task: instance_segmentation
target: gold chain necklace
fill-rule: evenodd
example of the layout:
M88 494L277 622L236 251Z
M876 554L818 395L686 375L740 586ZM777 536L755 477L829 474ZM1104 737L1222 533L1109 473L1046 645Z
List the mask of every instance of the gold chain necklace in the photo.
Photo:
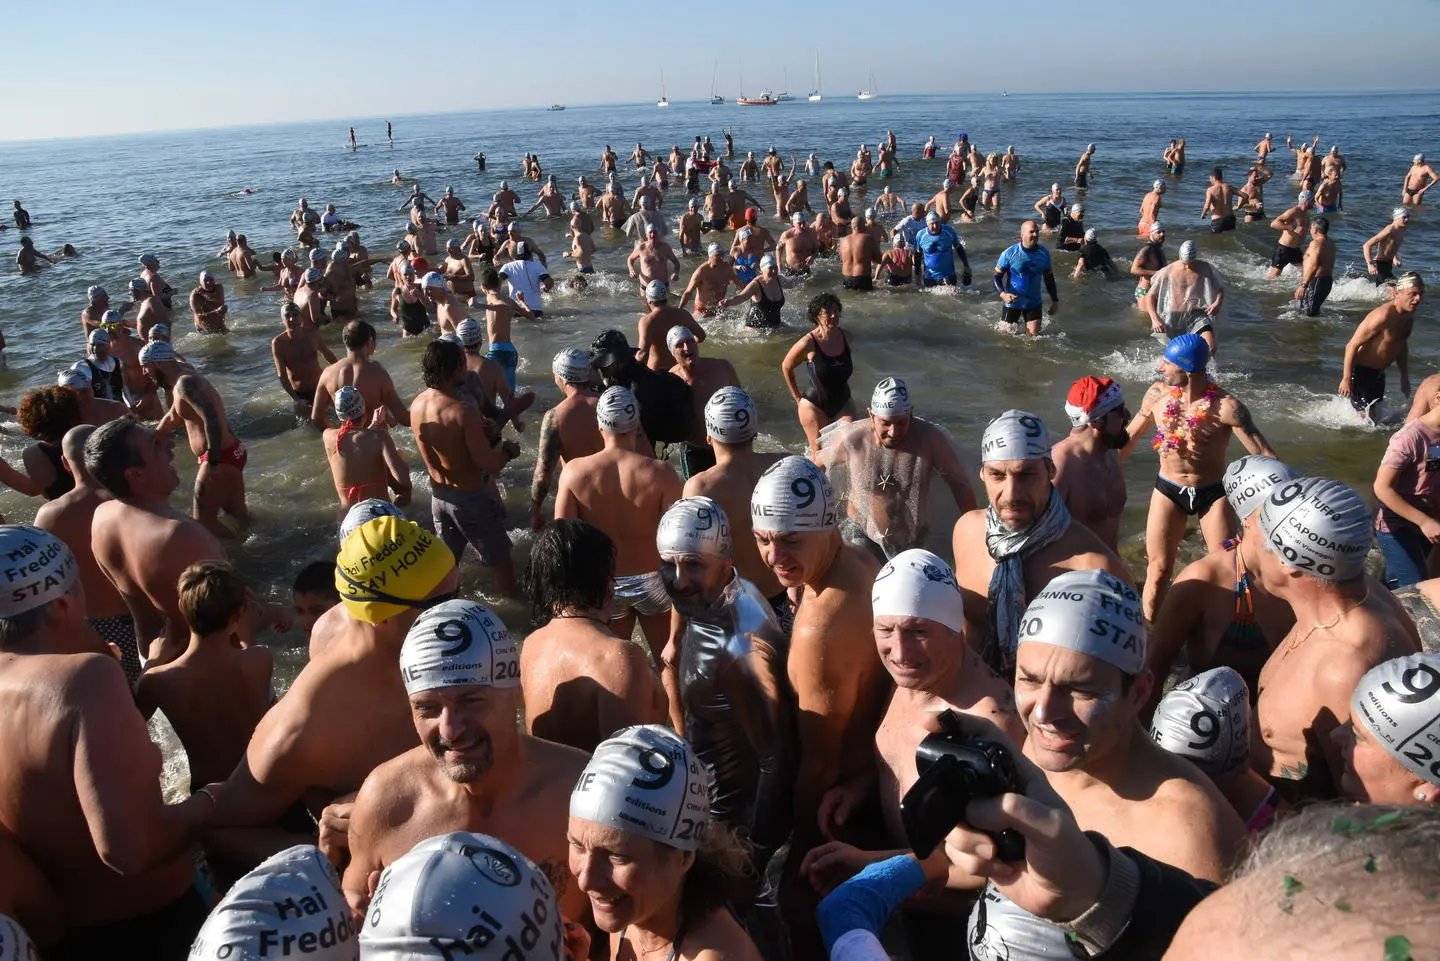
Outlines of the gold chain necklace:
M1324 629L1329 630L1334 628L1344 616L1362 606L1368 599L1371 591L1367 582L1365 593L1360 600L1343 609L1331 620L1327 623L1316 624L1302 637L1298 640L1289 642L1281 658L1287 657L1307 640L1318 630Z

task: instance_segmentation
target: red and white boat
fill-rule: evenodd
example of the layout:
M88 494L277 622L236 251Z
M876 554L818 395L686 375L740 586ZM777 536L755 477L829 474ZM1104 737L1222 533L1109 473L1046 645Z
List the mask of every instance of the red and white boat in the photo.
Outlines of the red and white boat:
M746 106L767 106L774 105L780 101L773 97L769 90L762 90L761 95L756 98L746 97L743 92L743 75L740 82L741 92L735 101L737 105Z

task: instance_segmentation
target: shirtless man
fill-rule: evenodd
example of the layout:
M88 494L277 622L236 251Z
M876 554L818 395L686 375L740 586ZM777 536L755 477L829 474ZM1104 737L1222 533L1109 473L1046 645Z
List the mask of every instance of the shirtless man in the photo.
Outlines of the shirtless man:
M309 327L317 329L330 323L332 318L325 311L330 298L328 286L325 282L323 271L317 268L308 268L300 276L300 283L294 294L294 302L300 310L303 320Z
M200 272L198 285L189 294L189 302L196 330L202 333L228 333L224 320L228 312L223 288L209 270Z
M195 371L182 368L169 344L151 341L140 353L141 365L159 386L169 391L172 405L155 429L162 438L183 425L188 435L189 444L199 463L192 510L195 518L216 536L232 538L236 534L218 520L221 510L242 525L249 522L250 516L246 505L243 472L249 457L245 447L231 431L223 400L208 380Z
M138 261L142 267L141 278L145 280L153 297L158 298L158 310L156 322L169 323L173 302L174 289L166 282L159 272L160 261L154 254L142 254Z
M951 539L957 579L974 633L971 641L991 667L1007 679L1013 676L1019 625L1024 608L1054 577L1071 570L1103 569L1127 581L1129 574L1120 558L1084 525L1073 524L1067 507L1053 485L1055 471L1047 433L1040 417L1014 409L993 419L982 436L981 476L990 506L968 512L958 519Z
M236 276L242 279L255 277L259 270L256 263L254 251L248 247L248 242L245 234L236 235L235 248L228 253L227 260L228 266Z
M1061 495L1074 520L1084 524L1113 552L1118 553L1118 537L1121 518L1127 499L1124 475L1118 452L1126 446L1129 438L1125 428L1131 417L1120 386L1113 379L1089 376L1072 383L1064 406L1073 428L1050 452L1055 468L1054 487Z
M1142 434L1153 426L1160 467L1151 497L1146 528L1147 572L1144 587L1145 620L1154 622L1172 575L1175 557L1189 517L1197 517L1208 551L1215 552L1237 531L1237 522L1225 498L1223 480L1232 433L1250 453L1276 458L1244 404L1209 379L1206 369L1210 351L1202 337L1186 333L1171 340L1157 369L1161 379L1146 390L1140 409L1126 428L1130 439L1120 453L1121 461L1128 459Z
M474 306L476 294L474 269L468 257L464 255L461 243L458 239L452 238L447 241L446 256L441 265L440 271L448 283L451 291L470 305Z
M607 184L605 193L600 197L597 206L598 213L604 222L614 230L622 231L630 213L628 205L623 195L617 191L613 184Z
M834 440L827 441L822 457L827 476L847 507L839 526L845 542L865 549L882 562L908 549L924 545L928 535L930 481L938 476L948 487L961 513L975 510L976 500L965 470L947 435L937 426L915 416L909 390L902 379L887 376L873 390L868 418L841 430Z
M1419 274L1412 271L1399 277L1392 300L1371 310L1361 322L1346 345L1341 380L1336 390L1341 396L1349 398L1351 405L1367 419L1373 421L1378 413L1377 407L1385 392L1385 371L1393 362L1399 370L1402 394L1410 396L1408 344L1417 312L1424 295L1424 284Z
M629 277L638 284L643 297L646 293L646 286L657 280L667 285L679 278L680 264L671 247L661 239L654 225L646 227L646 239L636 244L626 261Z
M466 209L465 205L455 196L453 187L447 186L441 199L434 204L434 212L438 216L443 208L445 219L445 223L452 226L459 223L459 214Z
M33 238L23 234L20 238L20 250L16 253L15 262L20 274L33 274L39 271L39 261L43 259L49 264L54 265L54 259L34 248Z
M380 363L372 359L376 348L376 332L368 322L355 320L347 324L341 336L347 355L326 367L316 388L310 415L311 423L322 430L329 426L327 416L333 404L333 394L342 386L355 386L362 393L367 410L386 409L390 425L410 426L409 410L397 393L390 375Z
M1215 667L1230 667L1245 681L1253 699L1261 669L1280 639L1288 635L1296 617L1286 602L1267 591L1257 574L1266 545L1258 527L1259 511L1272 489L1295 480L1300 476L1287 465L1268 457L1247 455L1228 465L1224 478L1226 498L1240 520L1240 533L1219 551L1208 554L1187 566L1174 580L1157 615L1145 661L1156 682L1144 715L1150 715L1170 682L1181 682Z
M601 396L595 413L603 444L601 452L568 461L562 471L555 501L555 519L574 518L590 522L610 536L616 547L615 590L610 625L617 637L630 638L637 618L657 664L668 637L671 605L658 574L659 559L653 534L665 510L681 495L681 480L670 465L635 451L636 435L640 425L638 405L633 394L624 387L610 387Z
M1185 334L1194 334L1203 337L1212 356L1216 353L1215 320L1224 302L1225 288L1218 272L1212 264L1199 258L1196 243L1191 239L1180 244L1177 260L1154 272L1138 305L1149 315L1152 333L1173 337Z
M1158 220L1160 210L1163 204L1163 196L1168 188L1163 180L1158 179L1153 182L1152 189L1142 199L1137 227L1138 238L1142 241L1146 241L1151 238L1152 224Z
M691 435L681 449L681 477L686 480L716 464L715 454L706 440L703 412L711 397L723 387L740 387L740 379L732 364L723 358L704 358L700 356L697 337L690 327L678 325L669 330L666 336L666 343L675 360L675 365L669 371L691 386L694 406Z
M1397 599L1365 571L1364 563L1373 541L1373 515L1363 499L1346 485L1325 478L1302 478L1271 489L1258 517L1264 543L1258 557L1258 576L1266 590L1291 606L1296 624L1279 643L1259 674L1251 765L1269 779L1287 801L1336 797L1347 764L1331 733L1351 719L1351 698L1362 675L1382 661L1419 651L1419 639L1414 624Z
M728 224L729 206L728 197L719 183L712 183L709 191L704 198L704 205L705 217L701 227L705 231L718 231L727 229Z
M841 263L842 287L848 291L865 292L873 290L873 277L875 266L883 257L883 253L873 234L867 229L864 215L857 215L849 223L849 233L838 241L837 250Z
M1316 211L1322 214L1337 212L1343 210L1343 185L1336 170L1330 169L1325 176L1314 188Z
M1201 213L1202 217L1209 215L1211 219L1211 234L1217 234L1236 229L1236 219L1234 213L1235 190L1224 181L1222 167L1213 167L1210 176L1210 184L1207 189Z
M81 425L68 430L62 442L63 463L74 478L74 489L40 506L35 516L34 526L50 533L72 547L85 597L85 621L103 641L118 649L122 666L132 686L139 678L142 665L134 624L124 597L105 574L96 559L91 541L94 515L98 506L110 496L84 467L84 444L96 428L91 425Z
M555 176L551 174L547 183L539 190L535 204L519 215L523 218L527 217L538 209L544 208L546 217L553 218L563 216L566 208L566 199L564 194L558 187Z
M733 265L726 260L725 249L720 243L710 243L707 249L707 261L695 268L683 293L678 309L686 310L691 300L695 301L695 312L705 317L712 317L719 308L731 284L738 282Z
M680 307L668 306L668 287L663 280L652 280L644 287L643 297L650 310L638 320L636 355L638 359L652 370L668 371L673 364L673 357L665 342L669 332L674 326L681 326L690 330L699 342L703 342L707 336L704 329L689 312Z
M148 660L163 663L180 654L188 642L188 631L178 606L177 583L180 573L194 562L225 559L225 553L216 537L201 523L171 508L168 500L180 482L173 464L173 442L168 438L124 418L97 428L84 443L85 471L114 498L96 505L90 544L96 564L122 595L133 624L137 647Z
M826 827L843 828L854 805L841 799L858 796L874 777L873 760L868 748L880 716L886 681L871 633L870 590L880 565L867 551L845 544L838 527L838 504L822 470L806 458L790 455L767 469L756 484L750 503L752 531L761 556L785 587L801 595L792 627L786 674L795 697L799 757L795 774L793 837L780 899L799 956L805 956L805 945L817 936L814 927L815 890L798 875L805 854L822 841ZM822 797L841 784L850 789L831 796L822 811Z
M1291 265L1300 266L1303 260L1301 246L1308 233L1309 221L1308 213L1314 206L1313 191L1302 190L1297 197L1297 204L1284 212L1271 222L1271 228L1281 232L1266 277L1278 278L1285 267Z
M1263 164L1271 153L1275 151L1272 134L1267 132L1257 143L1253 149L1257 157L1257 162Z
M596 418L598 395L589 387L593 374L588 352L574 347L560 350L552 360L552 376L564 399L545 413L541 422L535 469L531 487L531 527L539 532L545 524L543 508L556 467L575 459L600 452L603 445Z
M1074 184L1078 191L1088 189L1090 169L1095 151L1095 145L1091 142L1078 160L1074 170Z
M1370 278L1377 285L1395 280L1394 268L1401 265L1400 251L1403 244L1410 215L1404 207L1396 207L1392 213L1392 222L1364 243L1362 250Z
M421 742L371 771L355 798L349 829L350 862L344 874L343 889L353 911L363 916L374 892L379 872L424 839L454 831L475 831L503 838L536 863L551 881L564 916L577 919L588 916L588 899L569 875L567 833L570 792L589 758L588 753L519 732L516 719L522 703L517 645L500 619L475 601L455 599L424 611L406 635L399 660L414 729Z
M666 697L645 648L629 639L617 638L607 627L610 620L615 552L613 541L594 525L575 519L559 519L546 526L534 541L526 583L534 618L540 627L525 638L520 660L527 734L589 752L614 732L633 725L666 722Z
M436 321L442 334L454 333L458 324L469 317L464 300L446 285L444 275L435 270L425 274L421 281L421 286L427 305L435 311Z
M1332 289L1336 246L1328 236L1330 225L1328 218L1322 216L1317 218L1310 224L1310 241L1302 262L1300 279L1295 294L1306 317L1317 317Z
M694 198L690 198L687 204L686 211L678 218L676 231L682 255L699 254L701 240L704 230L704 222L699 211L699 202Z
M792 225L782 233L777 244L777 250L783 275L789 277L807 276L810 272L817 252L817 243L814 231L807 225L803 213L797 211L790 217Z
M322 355L330 365L337 360L316 330L303 323L299 309L295 304L287 301L282 309L283 331L271 340L271 352L277 378L282 388L295 404L298 411L307 411L311 408L322 373L318 358Z
M158 297L152 294L148 285L143 278L133 278L130 283L129 289L131 300L126 306L136 307L133 322L138 335L141 340L147 339L151 328L157 323L165 323L168 315L163 309Z
M1408 171L1402 184L1402 204L1418 206L1422 204L1424 195L1435 183L1440 182L1440 177L1430 165L1426 164L1424 154L1416 154L1412 159L1412 165Z
M1260 164L1250 167L1245 184L1235 194L1234 202L1236 212L1243 212L1245 222L1250 223L1264 218L1264 206L1263 187L1273 176L1272 172Z
M496 589L507 595L514 590L511 542L506 531L504 506L496 481L511 452L493 444L487 434L481 410L461 398L461 388L468 371L462 346L438 339L427 346L422 364L425 388L411 403L410 418L418 450L432 486L432 519L435 531L459 563L467 543L475 549L481 564L493 570Z
M193 887L196 867L186 848L197 842L223 788L214 784L177 804L167 806L161 792L161 753L150 740L123 672L85 624L86 600L74 556L62 541L32 526L0 526L0 550L7 558L9 589L0 611L5 641L0 647L0 715L4 718L6 746L0 762L0 835L20 847L53 887L64 935L44 956L59 959L117 956L182 961L209 908ZM6 936L5 950L20 958L38 957ZM6 888L21 878L14 858L6 856Z
M335 393L335 407L340 423L339 428L326 428L322 440L339 501L337 520L342 520L352 505L368 499L391 500L390 491L396 492L392 502L403 508L411 499L411 482L409 468L384 423L383 414L375 418L377 425L366 426L367 409L357 388L344 386Z
M459 587L459 576L452 554L429 532L402 517L380 516L361 524L344 539L336 559L334 580L342 601L319 618L314 637L326 633L324 646L311 645L311 656L280 701L260 721L217 806L212 825L236 830L210 832L206 847L226 860L248 864L297 843L316 843L316 817L332 801L344 799L320 821L320 844L335 864L344 860L349 802L373 768L415 747L417 741L397 664L406 633L428 600L452 595Z

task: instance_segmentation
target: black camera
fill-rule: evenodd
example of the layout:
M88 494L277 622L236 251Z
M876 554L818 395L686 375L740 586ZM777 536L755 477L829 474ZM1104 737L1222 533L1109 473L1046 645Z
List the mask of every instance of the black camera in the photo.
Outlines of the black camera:
M964 811L971 800L1019 791L1019 778L1014 762L1007 749L998 743L965 735L955 711L947 710L938 716L943 731L926 737L917 748L915 760L919 777L901 801L901 817L911 848L918 857L925 858L940 844L952 828L965 822ZM1017 832L1007 829L1000 832L986 832L995 842L997 860L1018 861L1024 859L1024 838Z

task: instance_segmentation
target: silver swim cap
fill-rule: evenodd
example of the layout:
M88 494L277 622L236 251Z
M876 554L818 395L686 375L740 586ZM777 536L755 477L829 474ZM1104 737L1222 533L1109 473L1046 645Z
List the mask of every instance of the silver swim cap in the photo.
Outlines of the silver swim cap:
M806 458L792 455L781 459L766 470L757 482L751 498L752 529L773 532L823 532L835 528L838 522L835 494L823 470Z
M1081 217L1084 211L1083 205L1079 203L1073 203L1069 209L1070 216L1073 218L1077 218Z
M1144 670L1145 628L1139 595L1127 584L1103 569L1069 571L1051 580L1027 607L1019 628L1018 644L1043 643L1099 658L1116 667L1124 674L1134 676Z
M91 379L82 372L72 369L59 371L56 378L56 385L62 387L68 387L78 391L89 391L93 385Z
M1242 677L1231 667L1221 666L1206 671L1177 685L1162 698L1152 719L1151 733L1155 742L1168 752L1188 759L1213 779L1226 777L1248 768L1251 713L1248 688Z
M574 384L583 384L589 381L592 370L588 354L585 350L574 347L568 347L557 352L552 359L552 374L563 382Z
M1063 929L1051 922L1029 913L1001 893L992 883L988 883L969 916L967 927L968 958L972 961L1071 961L1074 957Z
M598 402L596 412L598 426L603 431L613 434L627 434L635 432L640 422L638 402L630 390L621 386L613 386L604 391Z
M1351 699L1352 722L1362 723L1401 765L1430 784L1440 785L1440 707L1440 653L1423 652L1385 661L1369 670L1361 679Z
M13 617L48 603L66 594L78 580L78 567L76 558L66 544L52 534L33 526L20 524L0 524L0 555L6 559L0 571L6 578L4 589L0 591L0 617Z
M912 406L908 389L903 380L895 377L887 377L879 382L874 389L870 403L870 410L873 415L886 418L897 417L912 411Z
M1152 189L1155 191L1163 192L1167 189L1164 181L1160 179L1153 180Z
M139 364L160 363L172 361L176 358L173 348L168 342L151 340L142 347L138 353Z
M758 431L758 414L751 398L741 387L727 386L721 388L711 395L704 408L704 422L707 435L723 444L740 444L753 440Z
M1096 228L1087 228L1084 235L1084 241L1088 243L1097 241L1098 236L1098 232Z
M670 328L666 336L666 342L667 348L673 352L680 343L687 340L698 341L694 332L683 325L677 325Z
M1179 252L1179 260L1183 262L1191 262L1195 260L1197 256L1197 246L1193 240L1187 240L1180 245Z
M359 390L353 386L347 385L339 388L334 395L334 404L337 414L342 421L356 421L365 415L365 402L363 396Z
M655 724L629 727L598 745L571 793L569 815L650 839L683 851L696 851L710 823L711 775L684 740L669 729Z
M327 858L314 845L297 845L268 858L234 884L204 922L193 943L188 957L194 961L259 961L283 954L281 945L309 945L304 956L311 961L354 961L357 956L356 929L337 877ZM0 957L10 958L0 950Z
M883 615L920 618L937 622L956 632L963 631L965 619L963 601L952 570L943 559L924 549L908 549L890 559L877 574L871 590L872 613L875 618Z
M101 297L107 296L107 292L102 286L96 285L91 285L87 290L87 299L92 302Z
M339 528L339 537L342 542L356 529L365 523L379 517L392 517L406 519L403 511L388 500L377 498L368 498L353 505L347 512Z
M721 506L709 497L693 496L679 499L669 507L661 519L656 538L657 551L661 554L692 554L709 555L729 559L732 555L731 530L727 515Z
M989 423L982 436L982 462L1050 459L1050 445L1044 422L1036 415L1020 410L1012 409L1003 413Z
M647 302L654 303L665 301L668 296L669 287L664 281L656 279L649 282L645 289L645 298Z
M407 695L457 685L481 685L502 688L518 687L520 683L518 648L508 629L487 607L467 599L452 599L424 610L406 634L399 658L400 668Z
M1365 559L1373 541L1371 514L1364 501L1355 491L1338 481L1316 477L1298 479L1271 490L1261 510L1260 525L1270 551L1278 556L1285 565L1326 581L1347 581L1363 575Z
M463 346L474 346L480 344L484 339L484 330L476 320L467 317L456 325L456 332Z
M1267 493L1276 485L1295 480L1299 477L1298 473L1279 460L1261 455L1248 454L1229 464L1223 478L1225 496L1241 522L1263 506Z

